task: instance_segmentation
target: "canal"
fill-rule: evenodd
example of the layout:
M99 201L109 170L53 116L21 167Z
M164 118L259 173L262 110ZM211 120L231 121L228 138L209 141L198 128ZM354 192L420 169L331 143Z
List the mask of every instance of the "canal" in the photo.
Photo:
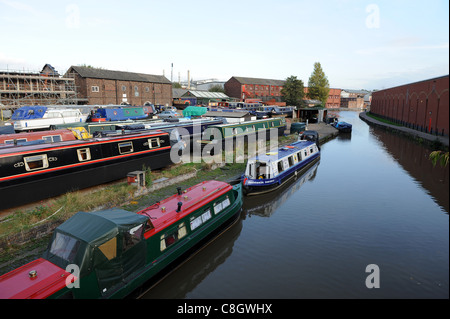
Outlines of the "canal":
M428 160L430 150L405 137L370 126L359 119L357 112L342 111L336 114L354 126L351 136L341 135L323 145L320 162L296 181L276 192L258 197L246 197L243 212L238 223L145 294L143 298L391 298L449 298L449 171L438 166L434 167Z

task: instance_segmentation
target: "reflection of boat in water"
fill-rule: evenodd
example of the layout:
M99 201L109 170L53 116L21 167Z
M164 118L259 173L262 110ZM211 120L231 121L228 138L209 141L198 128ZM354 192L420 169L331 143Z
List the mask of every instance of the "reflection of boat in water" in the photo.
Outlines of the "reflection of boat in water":
M307 181L311 181L315 178L320 161L318 161L306 171L303 175L299 175L294 179L282 186L279 190L268 193L261 196L247 197L244 202L243 209L246 214L259 216L268 217L283 203L292 195L300 189Z
M139 291L138 299L183 299L208 277L212 273L220 266L226 262L228 258L232 255L234 246L242 231L242 218L238 218L240 219L225 232L213 239L213 241L201 248L195 255L190 258L188 262L175 269L171 269L169 273L162 273L160 277L155 279L159 281L151 281Z

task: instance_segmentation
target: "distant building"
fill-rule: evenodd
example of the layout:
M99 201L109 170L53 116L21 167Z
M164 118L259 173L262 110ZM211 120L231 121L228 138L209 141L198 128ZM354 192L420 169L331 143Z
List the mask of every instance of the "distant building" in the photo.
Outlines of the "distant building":
M284 80L279 80L233 76L224 84L225 92L228 96L236 98L244 101L247 99L258 99L262 101L262 102L271 100L275 100L277 102L282 102L281 94L281 90L285 82Z
M334 88L330 88L329 91L328 98L326 103L325 108L339 108L341 104L341 89ZM308 87L305 87L304 90L305 96L304 100L307 104L311 104L311 101L316 101L314 100L309 100L307 95L308 93Z
M176 88L172 89L173 95L173 106L185 106L188 100L190 105L217 106L217 102L228 101L229 97L225 94L221 92L211 92L203 90L195 90L179 89Z
M140 105L148 103L167 106L172 105L172 84L164 75L154 75L101 69L79 66L71 66L64 76L74 78L80 96L85 98L86 104L93 105L121 104Z
M370 109L371 113L416 130L445 136L449 136L449 75L439 77L382 90L372 92L372 99Z
M343 89L341 93L340 106L342 108L359 109L363 109L365 106L365 102L364 98L368 93L368 91L362 90L355 90Z

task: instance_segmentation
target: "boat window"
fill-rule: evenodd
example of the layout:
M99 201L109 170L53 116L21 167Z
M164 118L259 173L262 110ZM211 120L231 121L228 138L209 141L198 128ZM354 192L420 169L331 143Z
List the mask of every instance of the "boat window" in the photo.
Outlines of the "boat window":
M311 147L310 149L310 153L311 155L314 151L313 152L313 147Z
M299 162L302 160L301 156L301 152L299 152L296 154Z
M27 171L31 171L39 169L48 168L49 164L48 163L47 154L42 154L44 155L38 155L27 157L24 158L25 166Z
M119 143L118 145L120 154L124 154L133 152L133 146L131 141L129 142Z
M61 135L53 135L51 136L43 136L42 139L48 142L58 142L62 141Z
M290 167L294 165L294 161L292 156L290 156L288 157L289 167Z
M20 138L22 139L5 140L4 143L7 144L14 144L14 141L16 141L16 143L27 142L27 139L25 138Z
M152 139L148 139L149 147L150 148L159 148L160 146L160 142L159 138L150 138Z
M214 204L214 213L217 214L224 210L224 209L230 205L230 201L228 196L222 201L218 202Z
M70 236L57 232L55 237L51 245L50 253L63 259L70 262L73 261L77 253L78 249L80 245L80 241Z
M271 122L271 126L274 127L274 122Z
M284 170L283 165L281 160L277 162L277 164L278 172L282 172Z
M304 150L304 156L307 157L308 155L307 150Z
M114 237L103 244L99 246L99 250L103 253L108 260L110 260L116 257L117 255L117 239L118 238Z
M190 226L192 231L207 221L211 218L211 213L210 209L207 209L204 213L197 217L191 219Z
M135 227L124 233L123 240L123 251L125 251L132 247L136 244L139 243L142 237L143 229L143 225L139 225Z
M161 236L160 250L163 251L178 241L178 240L186 235L186 228L184 222L178 226L178 228L170 233Z
M79 149L77 150L78 160L81 161L86 161L91 159L90 149L88 148L82 148L84 149Z

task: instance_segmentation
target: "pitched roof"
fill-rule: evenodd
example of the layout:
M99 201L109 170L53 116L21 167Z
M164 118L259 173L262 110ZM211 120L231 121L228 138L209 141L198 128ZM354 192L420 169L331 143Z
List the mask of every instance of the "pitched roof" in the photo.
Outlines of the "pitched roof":
M155 75L129 72L108 70L81 66L71 66L67 73L71 73L73 71L77 72L81 77L88 78L95 78L115 80L129 81L144 82L157 83L161 83L172 84L165 76L161 75Z
M233 76L232 78L236 79L236 80L242 84L248 84L265 85L269 85L282 86L285 84L285 80L266 79L260 78L243 77Z

